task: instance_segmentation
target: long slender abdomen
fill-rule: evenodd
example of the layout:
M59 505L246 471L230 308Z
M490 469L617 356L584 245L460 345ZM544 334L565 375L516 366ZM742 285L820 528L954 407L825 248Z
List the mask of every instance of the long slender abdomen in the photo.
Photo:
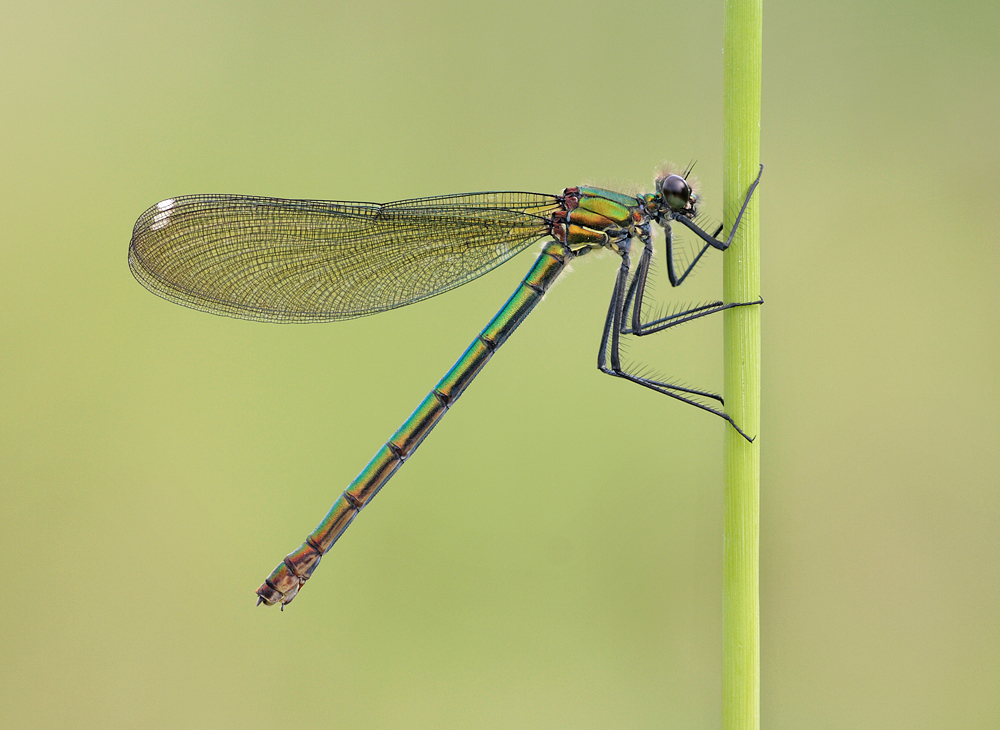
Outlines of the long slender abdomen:
M486 364L493 354L520 324L556 279L572 255L559 242L549 242L515 292L454 365L335 502L325 518L300 547L284 559L257 590L258 604L289 604L318 565L322 557L333 545L354 519L415 450Z

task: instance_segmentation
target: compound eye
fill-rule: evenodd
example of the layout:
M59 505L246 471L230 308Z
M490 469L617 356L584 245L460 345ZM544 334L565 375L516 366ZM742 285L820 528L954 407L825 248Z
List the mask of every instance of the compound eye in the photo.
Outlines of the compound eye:
M685 209L690 201L691 195L691 189L685 179L678 175L671 175L663 180L661 187L661 192L666 203L672 210L681 210Z

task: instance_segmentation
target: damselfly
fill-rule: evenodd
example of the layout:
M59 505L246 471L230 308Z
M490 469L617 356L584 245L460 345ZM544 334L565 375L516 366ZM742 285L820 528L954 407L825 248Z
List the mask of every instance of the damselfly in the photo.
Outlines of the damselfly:
M135 224L129 250L129 265L136 279L151 291L173 302L216 314L270 322L319 322L359 317L414 303L474 280L541 239L550 239L516 291L423 401L340 496L324 519L297 550L288 555L257 590L258 603L288 605L337 539L418 446L537 303L572 259L603 247L622 257L600 339L598 369L720 416L749 439L723 408L721 396L645 377L623 369L620 353L621 336L651 334L725 309L760 303L715 301L645 322L640 319L652 255L652 222L664 228L667 271L672 287L681 284L708 248L727 250L763 171L761 166L726 241L718 239L722 226L710 234L697 223L699 198L688 182L691 170L657 177L654 192L634 196L593 187L569 187L559 195L513 192L486 192L406 200L384 204L281 199L232 195L191 195L164 200L143 213ZM682 270L675 266L671 225L675 220L699 237L701 249ZM631 280L630 246L636 237L644 246Z

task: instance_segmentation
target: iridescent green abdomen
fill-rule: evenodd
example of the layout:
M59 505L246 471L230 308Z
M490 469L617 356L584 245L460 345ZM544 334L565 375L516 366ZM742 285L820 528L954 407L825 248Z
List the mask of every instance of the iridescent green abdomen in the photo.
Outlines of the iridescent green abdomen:
M533 266L509 300L411 415L384 445L336 501L326 517L301 546L290 554L276 567L257 591L260 601L268 605L289 603L317 567L321 559L351 523L360 510L368 504L442 418L490 358L541 299L554 282L572 256L561 243L549 242Z

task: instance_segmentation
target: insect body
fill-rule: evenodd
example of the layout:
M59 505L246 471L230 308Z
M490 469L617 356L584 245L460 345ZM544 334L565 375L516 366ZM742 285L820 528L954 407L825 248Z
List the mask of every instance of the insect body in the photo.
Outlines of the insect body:
M634 196L591 187L569 187L560 195L513 192L486 192L407 200L384 204L283 199L230 195L189 195L165 200L145 211L135 224L129 250L129 265L137 280L151 291L176 303L220 315L272 322L313 322L349 319L399 307L433 296L475 279L543 238L551 238L516 291L423 401L340 496L322 522L298 549L286 557L257 590L259 604L289 604L348 525L407 459L536 304L572 258L605 247L622 257L603 329L598 358L599 369L718 415L747 437L723 410L720 396L642 377L624 370L620 356L620 336L651 334L727 308L755 304L714 302L645 323L640 317L652 252L651 224L659 224L665 230L668 277L678 287L708 248L727 250L760 177L751 185L729 237L723 242L696 224L698 199L687 181L688 173L661 176L652 193ZM700 252L682 272L675 271L670 223L679 222L702 239ZM642 252L630 281L632 240L642 243Z

